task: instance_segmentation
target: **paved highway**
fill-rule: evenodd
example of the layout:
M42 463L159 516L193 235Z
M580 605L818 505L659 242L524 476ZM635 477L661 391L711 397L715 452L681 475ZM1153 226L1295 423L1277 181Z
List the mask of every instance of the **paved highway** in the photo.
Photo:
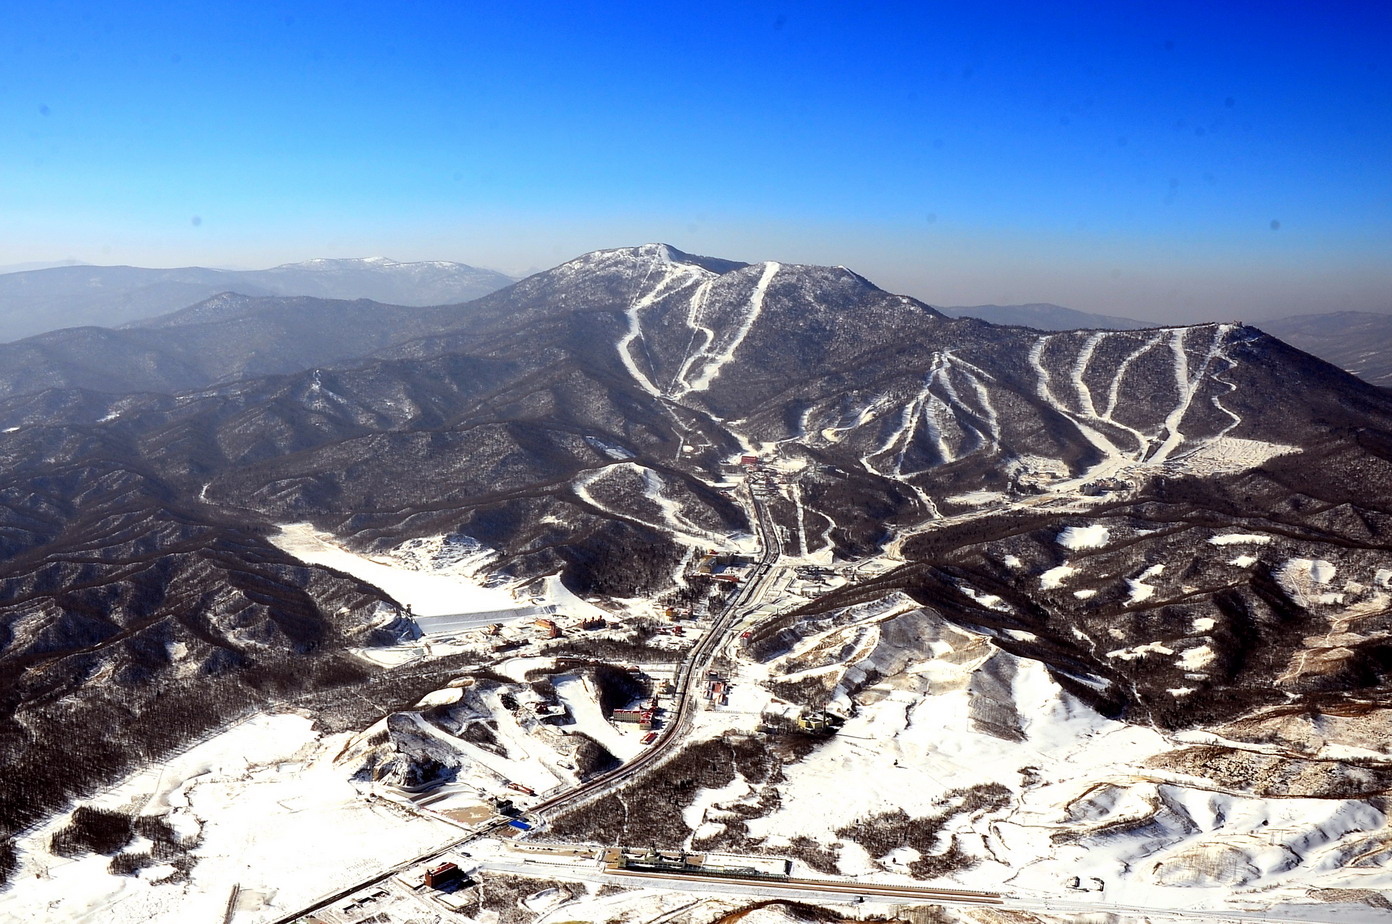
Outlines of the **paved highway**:
M785 878L780 879L649 870L608 870L609 875L653 881L659 884L687 886L702 883L786 892L814 893L820 896L844 900L847 896L858 897L873 896L913 902L935 903L940 902L999 905L1005 902L1000 894L955 889L823 879Z
M767 880L759 877L717 876L641 870L613 871L565 863L551 863L543 859L512 861L488 859L481 863L484 870L613 884L617 875L626 886L759 899L853 902L863 898L866 903L883 905L930 904L988 905L1026 912L1038 912L1069 920L1111 915L1131 920L1174 921L1183 924L1313 924L1390 924L1392 914L1377 908L1323 908L1319 905L1285 906L1272 910L1252 911L1198 908L1171 908L1042 896L1030 897L918 885L859 882L842 879L803 879Z

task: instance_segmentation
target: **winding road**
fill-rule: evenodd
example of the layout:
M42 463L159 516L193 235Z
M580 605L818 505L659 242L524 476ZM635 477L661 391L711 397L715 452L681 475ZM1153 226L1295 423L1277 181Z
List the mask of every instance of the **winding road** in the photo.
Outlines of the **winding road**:
M749 578L712 624L678 669L675 685L675 712L652 745L632 760L617 769L543 801L529 810L531 814L544 815L562 807L569 807L606 793L626 783L662 759L680 740L689 729L700 702L697 694L704 674L731 627L751 609L760 603L780 554L776 531L767 508L758 496L750 494L756 513L762 553Z
M658 763L676 747L689 729L700 702L697 692L703 675L733 625L761 602L765 591L775 572L774 567L780 555L777 532L767 507L751 489L749 495L756 515L755 522L762 552L748 579L720 613L679 667L675 685L675 712L656 740L634 759L616 769L549 798L527 809L529 814L543 817L597 797L624 785ZM508 819L499 818L471 830L467 834L445 846L411 858L338 890L299 910L276 919L270 924L289 924L348 896L422 864L427 863L467 843L504 828L510 823Z

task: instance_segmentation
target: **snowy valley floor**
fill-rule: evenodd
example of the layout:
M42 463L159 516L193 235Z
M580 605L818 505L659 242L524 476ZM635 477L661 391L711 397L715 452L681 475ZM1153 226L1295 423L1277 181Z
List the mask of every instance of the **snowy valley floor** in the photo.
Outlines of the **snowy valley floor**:
M792 860L795 874L911 883L929 869L936 884L1008 894L1017 911L948 910L938 920L1076 920L1085 908L1117 912L1122 906L1183 910L1204 920L1241 912L1285 920L1392 921L1392 911L1376 897L1392 889L1388 816L1379 799L1255 798L1173 768L1164 758L1195 740L1106 719L1063 690L1040 663L1006 654L988 638L952 626L906 597L891 595L817 621L791 649L759 663L733 638L720 658L729 701L705 706L679 754L774 754L773 762L736 757L718 783L684 788L676 829L655 829L636 816L620 828L623 844ZM526 700L527 678L546 675L569 719L565 734L583 733L623 760L642 750L637 731L604 719L592 680L539 651L496 663L490 679L445 687L404 714L422 740L460 755L460 773L428 808L453 813L454 825L357 774L365 753L383 748L384 726L336 735L317 734L309 716L260 714L100 794L90 805L130 815L162 818L188 846L189 866L154 858L134 875L113 875L108 855L55 856L47 849L64 816L23 838L20 870L0 899L0 922L268 921L353 881L460 840L465 817L492 817L483 793L513 779L542 794L575 784L576 769L557 729L526 711L546 704ZM602 875L584 833L558 838L544 827L520 839L462 845L484 891L502 904L480 907L478 920L503 922L718 921L769 895L624 888ZM576 617L600 612L552 582L528 601L476 581L483 553L445 543L421 543L369 562L301 529L289 540L297 555L314 555L383 586L421 615L551 604ZM810 743L789 730L799 711L785 691L810 682L822 687L829 708L848 717L838 735ZM580 857L529 859L517 849L530 841L578 841ZM435 646L413 639L400 649L418 659L475 645L472 635ZM447 730L490 722L499 748L480 747ZM1100 530L1086 527L1059 537L1066 549L1082 550L1107 540ZM882 902L860 908L837 900L828 904L849 919L898 913ZM742 919L770 924L803 919L772 905ZM670 761L650 771L635 789L658 788ZM639 791L597 809L641 806ZM152 845L137 835L122 852L149 853ZM444 723L420 719L431 708L453 711ZM774 583L785 592L795 583L791 570Z

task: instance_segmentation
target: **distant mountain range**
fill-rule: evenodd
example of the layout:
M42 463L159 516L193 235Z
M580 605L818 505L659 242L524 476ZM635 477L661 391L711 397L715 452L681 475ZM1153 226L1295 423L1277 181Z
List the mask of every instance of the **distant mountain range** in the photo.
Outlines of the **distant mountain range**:
M109 393L157 392L172 393L252 376L291 372L363 355L392 343L426 335L448 326L461 314L458 307L417 308L383 304L366 300L347 301L310 297L262 297L223 293L184 309L114 329L90 326L51 331L0 345L0 398L58 388L76 388Z
M0 265L0 274L21 272L53 268L88 265L84 261L73 259L54 261L39 261Z
M253 272L193 267L166 269L90 265L73 261L0 267L0 343L78 327L148 327L150 320L228 292L255 299L289 296L348 301L366 300L392 306L424 307L462 304L503 288L517 280L500 273L455 262L398 262L383 258L316 259ZM238 375L288 371L301 364L341 358L384 345L375 325L386 322L382 335L398 331L404 341L435 322L380 308L353 312L365 330L327 332L309 326L324 342L275 343L275 333L266 328L266 350L242 364L227 366L215 357L155 356L132 377L133 368L108 369L95 357L82 361L78 355L114 338L137 352L185 354L193 346L146 335L113 335L110 331L60 336L0 351L0 395L13 393L17 383L116 388L188 388ZM1392 386L1392 315L1339 311L1258 322L1262 329L1375 384ZM951 318L973 317L995 324L1045 330L1138 330L1156 326L1138 319L1080 311L1045 302L1016 305L953 306L937 309ZM234 301L264 324L275 314L272 302ZM84 378L63 356L92 372ZM195 371L176 371L190 361ZM50 357L56 364L39 369Z
M989 305L949 307L938 309L952 318L973 317L995 324L1029 327L1040 330L1108 329L1119 330L1142 329L1156 325L1129 318L1089 313L1047 303L1033 303L1018 305Z
M1392 315L1357 312L1336 312L1297 316L1258 323L1262 329L1297 347L1322 358L1376 385L1392 386Z
M382 258L318 260L255 271L236 271L201 268L151 269L123 266L65 266L0 274L0 341L13 340L53 330L85 326L114 327L183 308L226 291L251 296L310 296L335 299L367 299L392 304L412 306L441 305L468 301L513 283L514 279L494 271L451 262L400 263Z

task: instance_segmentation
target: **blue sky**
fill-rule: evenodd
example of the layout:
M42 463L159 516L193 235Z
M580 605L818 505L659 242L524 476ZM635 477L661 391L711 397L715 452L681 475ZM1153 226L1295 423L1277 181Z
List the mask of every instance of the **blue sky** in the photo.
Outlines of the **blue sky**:
M262 266L322 256L452 259L514 271L551 265L587 250L657 240L729 258L846 264L882 285L939 304L1051 301L1086 310L1161 319L1246 318L1335 309L1392 310L1392 7L1371 3L974 4L550 3L214 3L117 5L80 2L17 5L0 27L0 264L75 258L101 263Z

